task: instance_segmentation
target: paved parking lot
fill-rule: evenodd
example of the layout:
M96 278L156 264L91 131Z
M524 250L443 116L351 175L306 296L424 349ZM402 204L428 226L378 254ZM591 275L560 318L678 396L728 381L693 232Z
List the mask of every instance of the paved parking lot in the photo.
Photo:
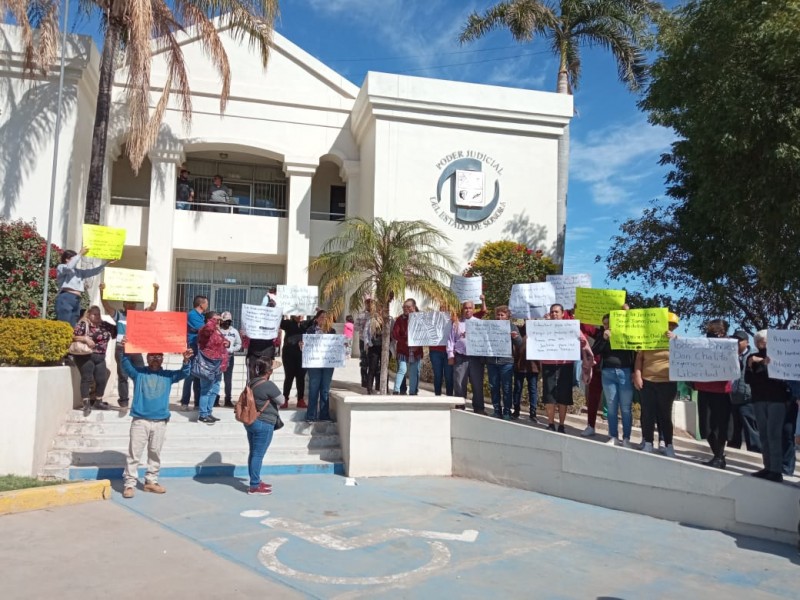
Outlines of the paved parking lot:
M118 484L112 501L0 518L0 568L5 598L36 598L51 593L63 598L138 597L142 596L184 598L252 597L263 593L275 598L527 598L797 598L798 554L791 546L735 536L474 481L455 478L384 478L359 480L354 487L337 475L287 475L274 477L272 496L247 496L243 482L233 479L166 479L167 495L138 493L133 500L122 500Z

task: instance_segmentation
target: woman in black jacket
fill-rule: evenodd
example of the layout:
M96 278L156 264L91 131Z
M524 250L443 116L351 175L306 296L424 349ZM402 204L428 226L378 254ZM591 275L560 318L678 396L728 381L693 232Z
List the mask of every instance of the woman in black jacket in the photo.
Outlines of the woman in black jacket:
M783 427L787 412L787 405L790 400L789 388L784 381L770 378L768 372L769 358L767 354L767 330L761 330L755 334L754 339L757 352L748 357L745 375L745 382L750 385L752 399L761 445L764 468L754 473L753 476L777 482L783 481L782 470L783 459L782 438Z

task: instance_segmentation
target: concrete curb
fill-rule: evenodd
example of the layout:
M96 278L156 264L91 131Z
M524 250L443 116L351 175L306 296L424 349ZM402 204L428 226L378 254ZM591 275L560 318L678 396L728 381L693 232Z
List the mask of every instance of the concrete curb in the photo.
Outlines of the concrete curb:
M111 495L110 480L97 480L16 490L5 492L0 492L0 515L3 515L69 505L109 499Z

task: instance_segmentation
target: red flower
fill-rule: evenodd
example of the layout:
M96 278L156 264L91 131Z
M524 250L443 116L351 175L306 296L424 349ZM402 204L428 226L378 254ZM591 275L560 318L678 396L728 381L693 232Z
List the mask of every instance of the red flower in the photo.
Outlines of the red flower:
M56 278L57 276L57 269L55 268L51 268L49 271L49 277L52 278Z
M530 249L527 249L526 251L528 255L530 255L534 252Z
M30 286L35 288L39 286L39 283L36 281L32 281L31 283L30 281Z
M35 318L39 317L40 313L36 308L31 307L29 310L29 314L30 318Z

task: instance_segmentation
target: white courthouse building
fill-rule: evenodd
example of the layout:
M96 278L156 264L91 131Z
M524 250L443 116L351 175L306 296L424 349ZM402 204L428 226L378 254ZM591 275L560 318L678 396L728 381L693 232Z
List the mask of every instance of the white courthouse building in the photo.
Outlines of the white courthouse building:
M107 151L102 224L128 230L124 257L117 266L154 271L161 287L160 310L186 310L197 293L208 295L213 308L237 311L241 303L259 303L266 289L279 283L316 285L319 275L306 268L345 216L393 220L426 219L451 238L451 253L465 266L482 242L517 238L551 251L556 241L557 140L573 113L571 96L542 92L371 72L359 88L276 32L268 68L263 69L256 53L222 32L232 71L232 88L225 114L219 114L219 77L191 34L183 42L192 93L193 118L190 130L184 130L176 107L167 111L157 143L136 175L123 154L126 124L123 90L125 69L118 69ZM46 77L23 79L16 28L2 25L0 41L0 216L36 220L40 234L47 230L58 82L57 64ZM98 79L99 54L90 37L71 37L67 58L52 240L64 248L79 248ZM206 200L212 175L221 174L236 203L223 212L176 209L176 182L181 166L189 169L198 201ZM156 55L152 74L154 103L166 74L165 63Z

